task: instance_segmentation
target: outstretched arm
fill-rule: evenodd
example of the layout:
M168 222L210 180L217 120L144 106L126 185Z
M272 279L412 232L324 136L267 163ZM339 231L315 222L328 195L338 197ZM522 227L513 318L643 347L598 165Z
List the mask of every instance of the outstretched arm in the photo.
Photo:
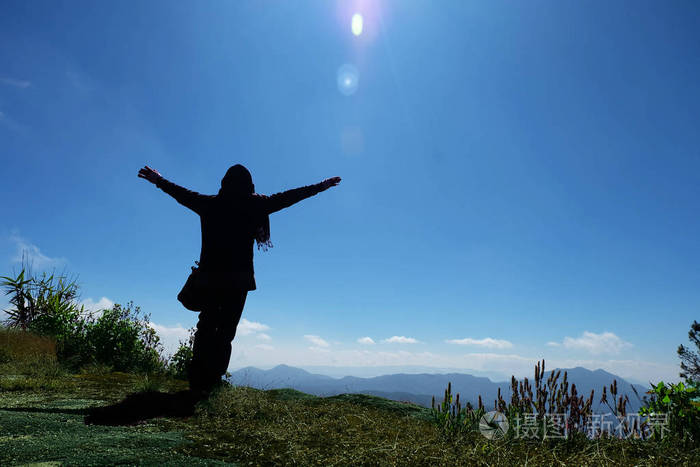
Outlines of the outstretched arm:
M334 177L325 180L319 183L289 190L269 196L265 200L265 210L268 215L290 206L300 201L339 184L342 178L338 177Z
M173 197L177 202L199 214L207 196L187 189L165 179L158 171L146 166L139 171L138 176L145 179L154 184L165 192Z

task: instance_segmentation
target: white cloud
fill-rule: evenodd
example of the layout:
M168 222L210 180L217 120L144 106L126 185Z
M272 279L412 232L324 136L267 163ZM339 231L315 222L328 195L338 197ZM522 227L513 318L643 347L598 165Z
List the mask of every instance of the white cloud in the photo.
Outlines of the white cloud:
M361 344L370 345L371 345L375 344L374 340L369 337L363 337L358 339L357 338L357 342Z
M162 325L155 323L150 323L151 327L153 327L161 338L166 337L176 337L185 340L189 337L189 331L180 324L178 324L175 326L168 326Z
M179 347L180 341L187 342L189 337L189 330L185 328L180 324L173 326L166 326L151 322L150 325L156 332L160 338L160 341L164 348L166 354L173 354Z
M546 343L547 346L556 347L560 346L562 344L555 342L551 341Z
M254 346L257 348L264 350L268 350L269 351L274 350L274 347L270 345L266 344L258 344Z
M382 342L387 343L391 343L412 344L419 343L419 341L414 338L402 336L393 336L390 338L382 340Z
M318 347L329 347L330 345L329 343L320 337L316 335L304 335L304 338L314 344Z
M35 267L40 270L55 266L62 265L68 261L64 258L52 258L42 253L38 247L22 237L16 234L12 234L10 237L10 241L14 242L16 246L16 253L12 260L15 263L21 263L24 256L31 269Z
M264 324L257 322L251 322L244 318L238 323L236 334L242 336L253 334L259 332L266 331L270 329L270 327Z
M30 86L32 82L25 80L20 80L11 78L3 77L1 78L0 79L0 83L6 85L21 88L26 88Z
M467 338L461 339L454 339L446 340L445 342L453 344L464 345L468 345L479 346L488 348L501 349L512 348L513 344L509 341L505 340L495 339L489 337L480 339Z
M271 340L271 338L268 334L264 333L260 333L255 336L258 338L258 339L267 341Z
M531 376L534 366L538 360L537 358L527 357L516 354L477 353L469 353L462 356L465 365L470 368L483 371L494 371L508 374L509 373L519 376Z
M632 344L623 340L615 334L611 332L605 332L598 334L588 331L584 331L580 337L574 338L566 336L561 345L568 349L579 350L583 350L595 355L604 354L617 354L626 348L632 347ZM548 346L555 346L553 342L549 342Z
M103 310L113 308L114 302L110 300L106 297L102 297L99 301L96 302L90 298L81 301L79 304L80 305L84 306L85 310L94 314Z

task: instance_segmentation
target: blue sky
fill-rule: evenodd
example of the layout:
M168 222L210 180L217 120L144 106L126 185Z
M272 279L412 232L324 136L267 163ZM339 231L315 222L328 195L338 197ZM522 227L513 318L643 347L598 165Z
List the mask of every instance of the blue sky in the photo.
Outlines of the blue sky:
M696 211L700 188L700 32L700 7L694 2L613 2L320 1L311 2L181 2L4 2L0 23L0 190L5 201L0 228L0 264L4 276L18 270L22 250L33 258L35 268L79 274L83 301L90 307L132 301L148 313L170 347L197 321L175 298L200 250L199 218L136 174L146 164L188 189L214 195L227 168L239 162L250 168L258 192L269 194L341 175L341 185L271 216L272 250L256 253L257 290L249 293L230 368L252 365L418 365L529 374L537 358L546 358L549 366L601 368L637 380L677 378L677 349L700 310L700 221ZM362 32L350 28L354 14L362 15Z

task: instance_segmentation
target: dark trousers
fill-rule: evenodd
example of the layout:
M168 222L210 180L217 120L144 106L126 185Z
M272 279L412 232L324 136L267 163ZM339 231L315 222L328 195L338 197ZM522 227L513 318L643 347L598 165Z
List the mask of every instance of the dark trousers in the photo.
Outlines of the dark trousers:
M227 371L232 349L231 343L235 336L236 330L241 317L247 295L247 290L226 293L227 299L209 307L200 312L193 347L193 357L189 372L190 389L194 391L209 391L220 382L222 377Z

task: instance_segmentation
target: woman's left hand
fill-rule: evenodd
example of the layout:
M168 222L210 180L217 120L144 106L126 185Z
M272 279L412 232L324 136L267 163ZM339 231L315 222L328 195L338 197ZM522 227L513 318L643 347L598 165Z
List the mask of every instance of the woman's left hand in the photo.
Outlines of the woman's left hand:
M155 184L162 176L158 171L147 166L139 170L138 177L147 179L150 182Z

